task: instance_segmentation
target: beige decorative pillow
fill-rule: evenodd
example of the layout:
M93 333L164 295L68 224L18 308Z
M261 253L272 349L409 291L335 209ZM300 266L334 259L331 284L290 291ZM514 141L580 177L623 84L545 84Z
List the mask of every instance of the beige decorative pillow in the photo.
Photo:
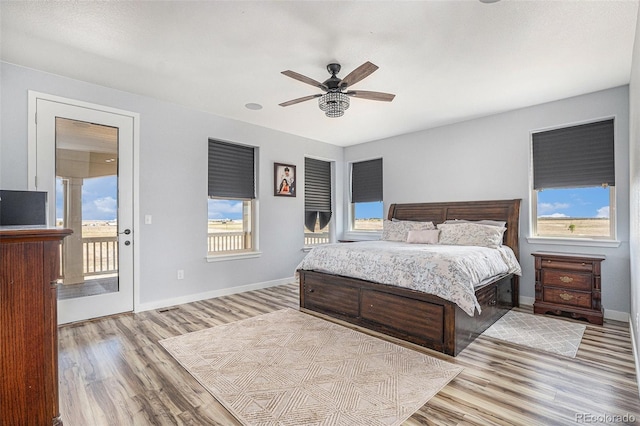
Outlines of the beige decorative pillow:
M393 241L406 242L410 230L434 230L436 229L435 225L431 222L403 221L399 221L383 220L383 229L382 240L387 241Z
M458 223L456 224L439 224L438 228L440 231L439 244L448 245L460 245L481 246L495 248L502 246L503 234L507 228L488 225L482 225L474 223Z
M436 229L432 230L409 230L407 240L408 243L429 244L438 244L438 238L440 231Z

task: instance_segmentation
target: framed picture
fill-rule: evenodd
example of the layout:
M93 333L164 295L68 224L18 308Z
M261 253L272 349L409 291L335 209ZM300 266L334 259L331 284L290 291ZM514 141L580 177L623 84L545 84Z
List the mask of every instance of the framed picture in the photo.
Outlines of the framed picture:
M278 163L274 163L274 195L279 196L296 197L296 188L295 184L296 180L296 166L294 165Z

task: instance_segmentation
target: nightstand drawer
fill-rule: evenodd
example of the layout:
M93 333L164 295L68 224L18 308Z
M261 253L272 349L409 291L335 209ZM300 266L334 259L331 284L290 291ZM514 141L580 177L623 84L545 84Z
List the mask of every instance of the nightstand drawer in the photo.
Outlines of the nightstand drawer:
M553 270L544 268L542 271L542 284L545 286L556 286L573 290L580 290L591 291L592 285L592 274L586 273L569 272L565 270Z
M548 259L542 258L542 268L549 269L557 269L569 271L576 271L593 272L593 263L589 262L568 260Z
M576 306L586 308L591 308L591 293L573 291L557 288L545 287L544 291L543 300L546 302L564 305Z

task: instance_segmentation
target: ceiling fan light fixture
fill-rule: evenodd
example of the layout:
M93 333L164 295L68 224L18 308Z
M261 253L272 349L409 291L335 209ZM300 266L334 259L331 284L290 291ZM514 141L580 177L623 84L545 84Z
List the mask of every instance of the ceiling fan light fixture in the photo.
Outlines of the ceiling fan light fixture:
M328 92L318 98L319 108L324 111L326 116L333 118L340 117L344 115L344 111L349 108L350 104L350 100L348 96L343 93L339 92Z

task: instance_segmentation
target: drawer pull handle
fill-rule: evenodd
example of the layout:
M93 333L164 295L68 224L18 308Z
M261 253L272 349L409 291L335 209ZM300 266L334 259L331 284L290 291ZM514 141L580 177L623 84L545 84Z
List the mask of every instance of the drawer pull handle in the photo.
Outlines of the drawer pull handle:
M313 289L309 289L309 293L314 293L315 291L315 289L311 288Z
M574 296L570 294L566 293L561 293L560 292L559 297L566 301L573 299Z
M562 276L558 278L564 283L571 283L574 279L572 277L566 276Z

